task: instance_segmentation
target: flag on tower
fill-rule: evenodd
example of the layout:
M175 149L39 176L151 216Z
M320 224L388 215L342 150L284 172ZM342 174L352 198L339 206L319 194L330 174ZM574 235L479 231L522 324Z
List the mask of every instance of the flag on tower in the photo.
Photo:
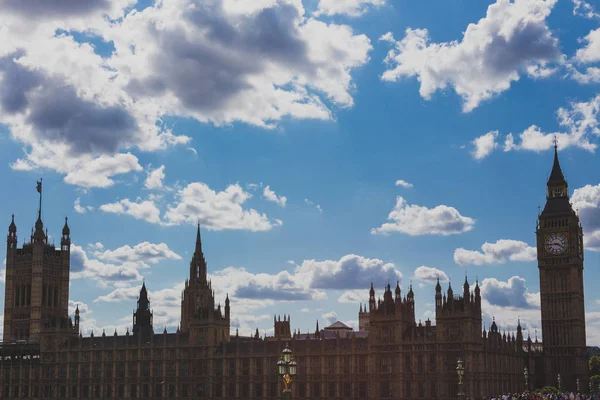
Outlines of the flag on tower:
M40 180L41 181L37 181L37 186L36 188L38 193L41 193L42 189L42 181Z

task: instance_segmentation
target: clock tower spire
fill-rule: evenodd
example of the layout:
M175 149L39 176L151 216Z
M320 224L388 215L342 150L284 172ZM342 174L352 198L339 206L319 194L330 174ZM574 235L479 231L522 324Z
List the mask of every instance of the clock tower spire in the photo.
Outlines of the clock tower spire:
M541 310L545 373L545 385L552 385L560 373L564 389L575 392L578 378L583 387L587 387L588 373L586 346L583 276L583 235L579 220L569 201L568 184L563 174L558 157L558 148L556 138L554 144L554 163L547 183L546 204L540 215L536 232L537 240L537 253L540 282Z

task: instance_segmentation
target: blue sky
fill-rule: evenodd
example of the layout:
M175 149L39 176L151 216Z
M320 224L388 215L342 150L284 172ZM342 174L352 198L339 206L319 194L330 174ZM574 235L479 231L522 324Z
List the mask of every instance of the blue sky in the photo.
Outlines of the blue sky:
M7 2L0 10L6 17L0 34L0 117L0 179L9 194L0 199L7 227L14 212L20 240L26 237L38 211L34 180L44 177L44 222L54 238L68 215L73 239L70 299L80 304L85 331L128 327L142 279L147 281L157 329L176 329L179 318L179 295L194 245L196 220L202 221L204 249L218 302L232 296L233 327L244 334L272 329L272 314L292 314L292 329L309 330L337 319L355 325L359 301L365 301L371 279L378 290L399 278L404 292L412 282L416 295L417 319L433 318L433 283L437 275L459 287L467 274L483 286L485 323L495 316L502 329L513 330L518 316L533 334L539 327L539 280L533 247L537 207L545 202L545 183L552 164L552 138L558 137L562 166L586 233L586 306L589 344L600 344L600 297L593 283L600 278L600 183L597 176L600 98L600 10L581 0L419 1L364 0L190 1L93 0L85 4L66 1L63 8L32 8L29 2ZM29 32L19 29L27 19L38 22Z

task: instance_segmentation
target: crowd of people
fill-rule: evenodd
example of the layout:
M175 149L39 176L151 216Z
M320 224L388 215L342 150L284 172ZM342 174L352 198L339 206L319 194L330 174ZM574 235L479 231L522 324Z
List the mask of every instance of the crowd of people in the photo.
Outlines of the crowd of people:
M509 394L501 395L494 397L489 397L481 400L600 400L600 395L591 395L575 393L549 394L536 393L530 392L518 394ZM475 400L473 399L467 399L470 400Z

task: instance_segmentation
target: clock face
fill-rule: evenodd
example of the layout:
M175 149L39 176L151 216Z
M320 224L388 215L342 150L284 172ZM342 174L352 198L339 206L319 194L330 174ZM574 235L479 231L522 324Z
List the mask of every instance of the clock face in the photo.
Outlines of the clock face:
M560 254L565 251L567 246L567 242L566 238L563 234L559 234L551 234L546 237L545 247L548 252L552 254Z

